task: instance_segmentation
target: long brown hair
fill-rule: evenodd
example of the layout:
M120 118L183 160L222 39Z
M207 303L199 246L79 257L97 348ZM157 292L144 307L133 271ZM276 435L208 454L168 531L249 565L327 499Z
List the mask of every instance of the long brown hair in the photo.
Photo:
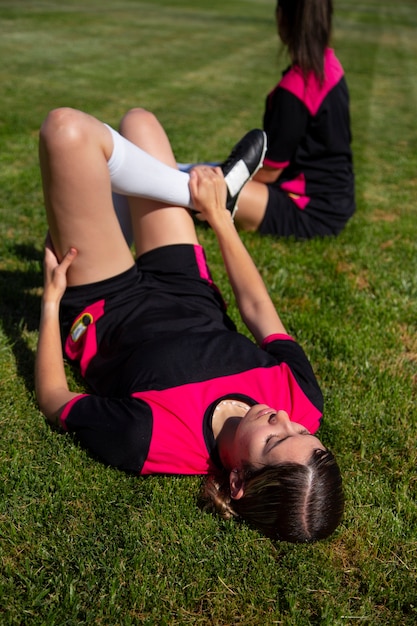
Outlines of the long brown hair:
M227 472L221 478L209 477L203 486L202 497L205 503L205 508L216 512L224 518L240 517L268 537L291 542L312 542L330 536L339 524L343 515L344 501L340 471L333 455L329 450L316 449L312 454L307 464L289 463L270 466L256 470L246 469L245 490L244 496L238 500L231 500Z
M324 53L329 44L330 40L332 25L333 4L332 0L277 0L277 12L279 12L280 26L280 33L284 43L288 49L293 64L298 65L302 71L305 78L311 70L320 82L323 82L324 74Z

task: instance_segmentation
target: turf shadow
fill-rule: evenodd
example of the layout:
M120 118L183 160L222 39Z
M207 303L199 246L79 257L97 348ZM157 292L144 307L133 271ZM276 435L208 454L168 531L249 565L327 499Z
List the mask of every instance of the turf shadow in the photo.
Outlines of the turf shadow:
M16 244L11 252L29 269L0 269L0 318L4 334L15 358L17 373L23 380L29 392L34 392L34 367L35 353L28 343L28 332L36 331L38 328L41 297L41 288L43 284L42 269L42 252L29 245L21 244Z

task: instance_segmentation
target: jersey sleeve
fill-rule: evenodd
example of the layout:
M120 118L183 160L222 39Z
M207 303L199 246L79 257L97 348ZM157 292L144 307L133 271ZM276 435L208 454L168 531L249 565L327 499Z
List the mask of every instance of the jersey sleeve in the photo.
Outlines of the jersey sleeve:
M284 168L288 166L300 142L306 133L309 114L307 108L299 98L284 88L277 86L268 96L266 102L263 124L268 140L268 147L264 161L264 165L277 168Z
M77 397L65 407L61 417L61 423L64 429L72 434L82 447L88 450L90 454L102 462L127 472L139 473L148 455L152 432L152 411L148 404L139 399L133 398L109 398L90 395L85 395Z
M323 411L323 396L312 367L302 347L290 337L281 335L268 337L264 341L262 347L277 360L278 364L286 363L291 370L299 386L303 392L315 407L322 413Z

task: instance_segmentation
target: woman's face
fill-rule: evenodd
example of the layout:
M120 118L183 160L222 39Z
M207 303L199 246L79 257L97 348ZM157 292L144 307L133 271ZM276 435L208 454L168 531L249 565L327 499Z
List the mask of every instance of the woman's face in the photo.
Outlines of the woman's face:
M240 421L236 429L231 452L235 461L234 466L240 469L245 463L256 469L269 465L290 462L306 464L311 456L314 450L319 449L324 450L325 448L318 438L310 434L308 430L300 424L290 421L288 413L283 410L277 410L267 406L258 404L253 406Z

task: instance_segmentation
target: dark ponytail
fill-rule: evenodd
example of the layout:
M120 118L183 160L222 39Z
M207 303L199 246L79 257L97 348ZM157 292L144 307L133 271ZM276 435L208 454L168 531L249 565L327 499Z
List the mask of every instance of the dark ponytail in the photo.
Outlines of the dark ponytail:
M278 0L277 8L280 12L282 38L289 52L293 64L298 65L306 78L308 73L312 71L321 83L324 79L324 53L330 42L332 24L333 4L332 0Z

